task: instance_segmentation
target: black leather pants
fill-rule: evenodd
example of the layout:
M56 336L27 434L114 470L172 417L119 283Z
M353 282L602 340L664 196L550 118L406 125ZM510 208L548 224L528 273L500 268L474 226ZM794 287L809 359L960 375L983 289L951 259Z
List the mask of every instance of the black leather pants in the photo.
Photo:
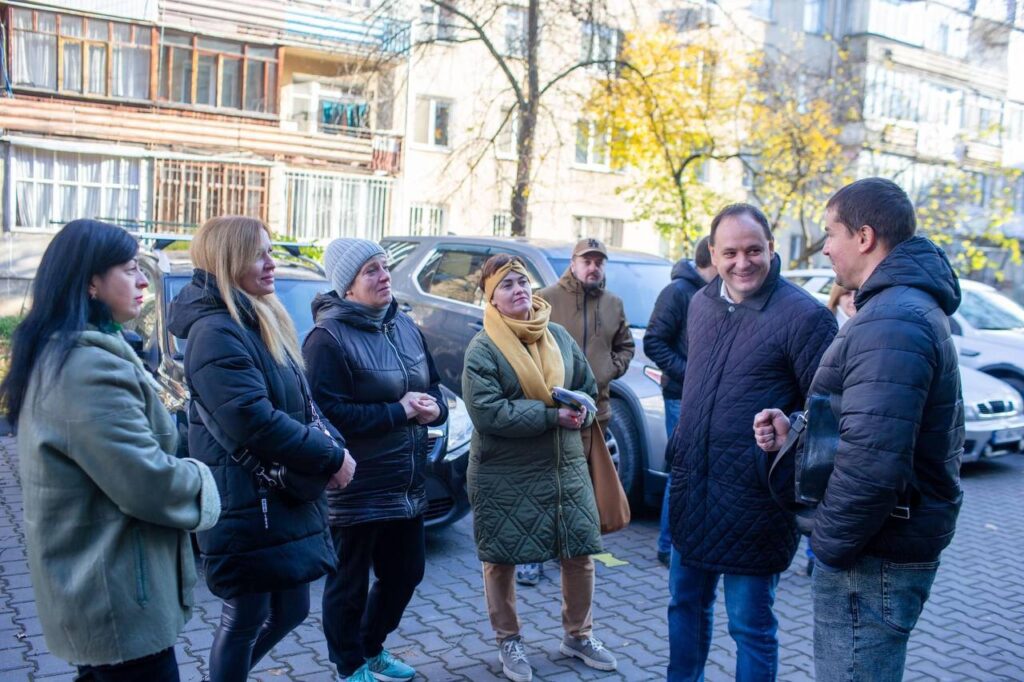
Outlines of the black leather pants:
M221 620L213 641L210 659L210 682L245 682L251 669L287 634L305 620L309 610L309 584L304 584L298 587L269 593L244 595L223 601Z

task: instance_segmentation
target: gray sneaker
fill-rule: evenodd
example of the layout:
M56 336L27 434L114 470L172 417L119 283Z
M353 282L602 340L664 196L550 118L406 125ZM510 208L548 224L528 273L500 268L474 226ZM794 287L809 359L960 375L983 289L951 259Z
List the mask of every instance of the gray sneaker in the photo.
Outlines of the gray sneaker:
M526 586L534 586L538 584L543 573L543 565L540 563L529 563L517 565L515 577L518 584Z
M499 646L499 662L501 663L503 672L506 677L514 682L530 682L533 676L532 669L526 656L521 637L513 636L502 641Z
M617 669L617 660L604 646L599 640L593 637L576 638L566 634L563 639L560 646L560 652L564 655L581 659L588 667L603 671L613 671Z

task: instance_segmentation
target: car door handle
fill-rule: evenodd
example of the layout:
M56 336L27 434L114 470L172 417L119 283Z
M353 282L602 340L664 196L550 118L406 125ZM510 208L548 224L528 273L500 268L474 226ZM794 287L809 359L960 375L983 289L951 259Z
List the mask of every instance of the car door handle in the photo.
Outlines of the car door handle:
M468 322L468 326L478 331L483 330L483 322L481 321L476 320Z
M408 313L412 311L412 306L407 303L403 302L399 303L398 307L401 312Z
M969 349L965 349L963 347L960 351L960 355L967 357L976 357L980 355L980 351Z

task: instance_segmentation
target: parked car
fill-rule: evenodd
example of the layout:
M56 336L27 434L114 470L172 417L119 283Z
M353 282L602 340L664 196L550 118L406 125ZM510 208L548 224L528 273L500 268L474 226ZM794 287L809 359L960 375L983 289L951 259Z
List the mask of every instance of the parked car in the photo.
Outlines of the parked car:
M471 338L482 329L483 297L478 285L482 265L494 253L508 253L520 256L526 262L534 290L555 283L570 264L572 243L527 239L443 236L388 237L381 242L389 254L395 296L420 327L435 358L443 383L460 396L464 352ZM660 386L660 372L642 352L642 338L658 293L670 280L671 264L667 259L632 251L611 248L606 268L607 288L623 299L625 312L638 348L627 373L610 384L613 415L606 438L626 493L634 505L658 503L666 480L664 452L666 443L664 406Z
M143 239L144 248L140 253L139 261L151 284L146 290L141 314L129 328L137 334L135 343L145 365L160 383L165 404L175 417L181 437L179 441L179 454L187 455L187 425L186 408L189 398L184 376L183 360L186 340L173 336L166 328L169 303L191 279L193 267L186 252L167 250L168 246L183 239L173 236ZM449 419L443 426L429 428L430 445L426 477L427 509L424 523L428 528L445 526L463 517L469 509L465 488L465 476L472 425L464 404L455 393L444 391L449 407ZM301 341L314 325L310 303L315 295L331 288L318 264L298 256L298 249L291 245L275 245L276 273L276 292L295 324Z
M951 316L951 330L957 340L961 364L984 372L1011 384L1024 398L1024 308L988 284L960 278L962 297L960 308ZM827 297L834 281L834 272L827 268L788 270L783 275L820 298Z
M970 354L964 352L964 343L972 343L963 337L964 329L970 329L973 337L980 338L989 330L984 328L999 324L1006 328L997 332L1011 338L1013 333L1019 337L1018 343L1024 343L1024 333L1012 331L1014 322L1013 302L999 294L991 287L967 280L961 280L963 299L960 309L951 317L951 326L960 350L960 371L965 414L965 441L963 461L970 462L985 458L1024 451L1024 398L1020 393L1022 387L993 372L977 370L969 360L979 357L981 353ZM830 269L806 269L782 272L783 276L804 288L825 304L834 281L834 272ZM1016 363L1024 362L1024 344L1013 357ZM1018 321L1024 331L1024 309ZM1003 341L1003 347L1013 344ZM970 326L973 320L976 326Z

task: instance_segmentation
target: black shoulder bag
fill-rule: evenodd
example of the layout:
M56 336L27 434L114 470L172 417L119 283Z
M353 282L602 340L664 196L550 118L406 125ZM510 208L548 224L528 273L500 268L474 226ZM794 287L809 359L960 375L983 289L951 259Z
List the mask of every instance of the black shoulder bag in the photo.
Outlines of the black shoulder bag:
M812 532L815 508L823 498L834 467L839 440L838 408L829 397L821 395L810 395L807 400L804 412L798 413L782 446L776 455L769 469L769 490L776 503L796 516L796 523L800 532L808 535ZM910 503L902 499L889 515L901 519L910 519Z
M199 401L192 399L200 418L213 438L228 452L234 461L252 474L259 490L272 489L277 490L300 502L314 501L322 495L332 475L330 472L312 473L297 472L281 464L274 462L268 465L239 444L221 429L212 416ZM333 441L333 437L323 421L313 402L308 400L314 420L309 424L322 431Z

